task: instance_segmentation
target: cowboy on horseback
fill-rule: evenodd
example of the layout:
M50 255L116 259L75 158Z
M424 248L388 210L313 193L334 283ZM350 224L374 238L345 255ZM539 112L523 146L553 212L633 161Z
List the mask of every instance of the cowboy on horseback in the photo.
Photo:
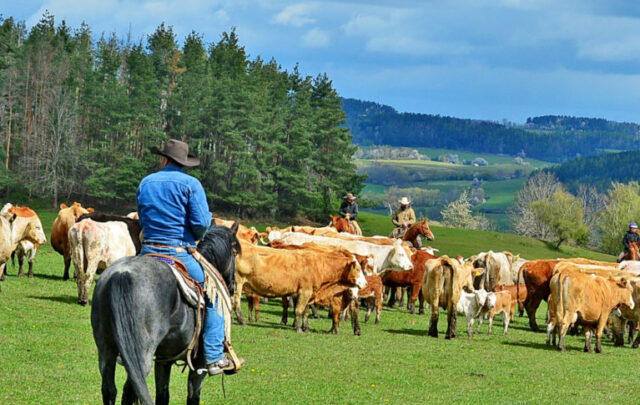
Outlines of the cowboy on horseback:
M356 220L358 213L358 205L356 201L357 197L351 193L347 193L343 198L339 211L340 216L349 220L351 225L354 229L356 235L362 235L362 232Z
M138 213L144 236L144 240L141 255L154 254L170 256L182 262L190 276L204 288L205 275L202 266L191 254L190 248L196 248L196 242L202 238L211 224L211 215L204 190L198 179L188 175L182 169L186 167L194 167L199 165L199 159L191 156L187 144L170 138L162 151L155 147L151 148L152 152L162 156L161 170L144 178L139 185L136 196ZM218 305L223 305L216 299L212 303L209 297L205 297L206 312L203 324L202 334L206 367L209 375L215 375L236 369L236 365L224 353L225 328L224 319L218 310Z
M407 197L403 197L398 201L400 206L394 213L392 218L392 222L396 227L392 232L390 237L395 238L402 238L407 230L416 223L416 216L414 210L410 207L411 202Z
M638 232L638 226L635 222L629 223L629 230L625 234L623 238L622 242L624 246L624 250L619 257L619 261L628 258L632 259L629 254L632 249L630 244L634 244L634 248L637 250L638 245L640 242L640 235Z

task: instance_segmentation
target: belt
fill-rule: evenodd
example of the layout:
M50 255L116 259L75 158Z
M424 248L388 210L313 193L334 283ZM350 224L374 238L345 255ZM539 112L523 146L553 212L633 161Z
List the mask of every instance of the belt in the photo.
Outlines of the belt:
M186 251L186 249L182 247L176 246L171 246L163 244L151 242L144 242L143 245L144 245L163 248L174 249L177 253L181 253Z

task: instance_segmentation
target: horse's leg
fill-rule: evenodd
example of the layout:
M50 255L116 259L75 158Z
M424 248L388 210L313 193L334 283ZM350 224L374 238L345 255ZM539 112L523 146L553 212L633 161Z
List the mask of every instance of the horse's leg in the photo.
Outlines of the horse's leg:
M102 391L103 405L115 405L116 401L117 391L115 381L116 360L117 354L114 352L110 351L104 350L99 350L99 369L102 379Z
M121 402L122 405L129 405L138 404L138 397L133 386L133 384L129 377L127 378L123 390Z
M156 405L168 405L170 396L169 387L172 363L163 363L155 362L155 369L154 373L155 377L156 393Z
M193 371L189 371L188 378L188 390L187 405L200 405L200 396L202 385L207 375L205 372L201 375Z

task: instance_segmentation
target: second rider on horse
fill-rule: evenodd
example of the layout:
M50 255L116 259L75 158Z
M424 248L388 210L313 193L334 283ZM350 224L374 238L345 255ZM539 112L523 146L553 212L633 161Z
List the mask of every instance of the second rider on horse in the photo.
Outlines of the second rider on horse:
M358 205L356 201L357 197L351 193L347 193L343 198L339 211L339 215L343 218L347 218L350 222L350 224L354 229L356 235L362 235L362 232L356 220L358 213Z
M624 250L619 257L619 261L623 259L627 256L630 250L630 243L638 245L640 242L640 235L638 232L638 225L634 222L629 223L629 230L625 234L623 238L622 242L624 246Z
M174 257L184 264L190 276L204 287L205 275L201 265L187 250L196 247L196 241L201 239L211 224L212 216L209 209L204 190L199 180L183 172L183 167L194 167L199 165L199 160L189 155L189 149L186 143L169 138L163 150L153 147L151 151L162 156L161 170L144 178L139 185L136 196L138 213L144 236L143 247L140 254L159 254ZM223 303L212 302L206 297L206 312L202 333L205 358L209 375L215 375L233 370L237 367L224 353L225 330L223 317L217 312L217 306Z

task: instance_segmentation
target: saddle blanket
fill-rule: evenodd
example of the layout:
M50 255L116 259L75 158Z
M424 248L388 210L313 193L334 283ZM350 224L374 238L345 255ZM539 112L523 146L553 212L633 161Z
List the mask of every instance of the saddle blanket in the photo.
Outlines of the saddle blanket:
M172 272L178 283L178 287L186 301L193 307L198 307L198 299L201 308L205 305L203 296L198 297L197 292L188 285L181 273L177 270L176 265L176 261L167 257L154 256L150 255L155 259L161 261L165 263L171 268Z

